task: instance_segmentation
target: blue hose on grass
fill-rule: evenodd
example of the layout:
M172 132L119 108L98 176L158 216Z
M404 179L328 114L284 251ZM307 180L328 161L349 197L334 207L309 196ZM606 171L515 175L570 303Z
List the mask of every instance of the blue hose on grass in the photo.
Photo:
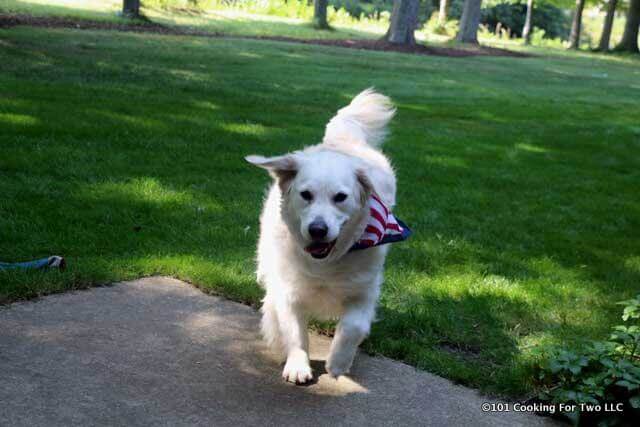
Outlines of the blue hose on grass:
M66 267L66 262L64 258L59 256L51 256L49 257L31 261L15 263L10 263L0 262L0 271L4 270L15 269L45 269L56 268L62 270Z

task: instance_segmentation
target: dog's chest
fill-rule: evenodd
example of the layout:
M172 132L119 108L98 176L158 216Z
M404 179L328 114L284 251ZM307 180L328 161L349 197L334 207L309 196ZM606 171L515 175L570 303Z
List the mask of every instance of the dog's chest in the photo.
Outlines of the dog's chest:
M346 288L319 285L309 287L305 290L302 299L307 312L311 313L315 316L321 318L328 318L340 316L344 312L344 308L354 292Z
M299 299L308 311L318 317L324 318L340 316L348 305L364 298L372 291L369 287L374 283L359 283L343 280L334 280L309 280L305 281L304 285L298 288Z

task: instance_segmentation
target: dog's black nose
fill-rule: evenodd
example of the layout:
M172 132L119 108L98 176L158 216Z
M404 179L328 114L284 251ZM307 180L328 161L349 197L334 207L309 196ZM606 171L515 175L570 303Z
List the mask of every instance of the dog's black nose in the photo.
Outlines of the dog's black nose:
M320 220L314 220L309 226L308 230L310 235L313 239L318 240L325 238L328 232L328 227L324 221Z

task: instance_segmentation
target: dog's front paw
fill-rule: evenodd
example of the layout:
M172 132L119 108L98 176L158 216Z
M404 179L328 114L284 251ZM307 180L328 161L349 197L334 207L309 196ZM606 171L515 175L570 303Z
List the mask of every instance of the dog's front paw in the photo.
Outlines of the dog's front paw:
M313 378L312 371L310 366L308 360L303 360L300 358L289 357L287 360L283 370L282 377L286 381L299 384L303 384L309 381Z
M325 364L326 371L333 377L337 378L342 375L349 373L353 361L353 357L349 354L342 354L338 353L336 354L331 354L328 358Z

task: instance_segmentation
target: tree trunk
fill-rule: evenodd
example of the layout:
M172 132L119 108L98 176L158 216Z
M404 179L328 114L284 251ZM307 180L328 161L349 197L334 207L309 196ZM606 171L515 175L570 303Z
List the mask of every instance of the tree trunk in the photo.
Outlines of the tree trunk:
M447 17L448 0L440 0L439 7L438 21L437 22L439 27L444 27L446 23Z
M640 0L631 0L627 14L625 28L622 39L616 48L619 51L625 51L637 53L639 52L638 41L638 36L640 24Z
M459 26L459 31L456 38L459 42L478 44L477 33L481 15L481 4L482 0L465 0Z
M314 15L313 22L315 27L321 29L328 29L329 27L327 20L327 12L328 0L314 0Z
M411 45L415 44L415 37L414 32L417 26L418 16L419 0L395 0L394 3L389 28L385 36L386 41L396 44L406 44Z
M604 22L601 38L600 38L598 50L607 52L609 49L611 33L615 15L615 11L617 6L617 0L609 0L607 8L607 11Z
M136 18L140 16L140 0L123 0L123 16L130 18Z
M527 5L525 21L522 34L524 41L525 45L531 45L532 21L532 16L534 4L534 0L528 0Z
M580 40L581 26L582 16L585 3L585 0L576 0L576 4L573 18L571 30L570 37L569 49L578 49L580 44Z

